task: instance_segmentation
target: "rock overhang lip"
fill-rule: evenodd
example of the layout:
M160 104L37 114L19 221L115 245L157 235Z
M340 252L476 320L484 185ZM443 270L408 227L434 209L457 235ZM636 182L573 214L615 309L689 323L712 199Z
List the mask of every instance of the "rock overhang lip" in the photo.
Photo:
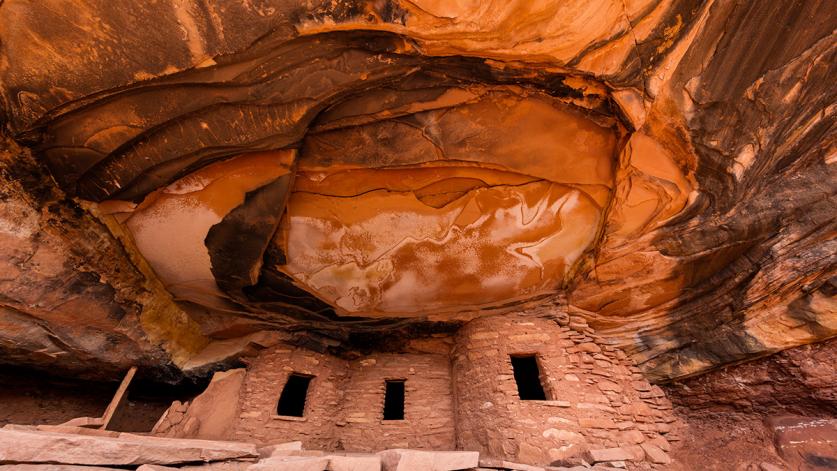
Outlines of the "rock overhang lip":
M40 148L47 161L68 189L78 188L83 198L123 197L129 195L136 201L157 186L170 184L173 179L197 172L205 165L229 159L245 150L252 151L276 145L291 145L295 142L305 142L311 125L321 128L328 123L315 117L338 107L375 89L374 81L365 76L360 82L346 82L350 88L358 85L356 92L346 91L335 93L327 88L340 85L332 84L316 93L329 103L294 111L281 111L283 97L269 90L281 84L282 74L293 76L293 70L282 68L282 50L268 49L262 52L273 59L243 66L251 67L250 76L257 70L264 72L270 67L279 67L282 72L271 78L264 74L259 82L235 84L236 78L229 78L233 82L211 83L224 75L232 77L227 71L236 64L236 55L228 56L216 65L142 83L111 93L103 93L101 99L86 99L81 107L72 110L72 105L65 107L68 111L54 115L52 121L40 123L48 131ZM612 128L615 136L624 135L626 127L617 113L606 120L603 115L613 108L611 99L604 84L588 77L576 77L570 82L587 84L582 91L566 84L566 73L539 71L534 64L494 69L489 61L473 57L418 57L414 50L406 56L384 56L390 52L385 48L369 56L372 61L385 59L386 67L380 67L381 84L397 91L399 81L416 78L415 63L426 77L418 78L419 90L442 86L450 90L462 87L488 87L480 93L492 93L492 86L504 93L518 93L523 97L536 97L542 92L570 115L575 114L594 123L593 128ZM207 144L201 141L203 135L229 133L216 118L237 103L229 98L236 94L241 97L242 113L248 113L254 103L270 107L271 100L277 100L275 112L286 113L270 117L275 128L267 134L263 131L243 137L222 136ZM75 164L62 164L72 160L72 148L60 144L62 139L67 142L83 142L96 148L100 152L110 148L109 155L123 163L100 154L99 161L77 175L77 186L60 178L61 168L73 169ZM166 107L162 116L150 120L139 120L147 129L143 130L126 121L126 125L118 125L120 118L114 111L121 108L147 114L156 108L146 99L160 92ZM290 58L308 41L316 41L320 49L326 46L340 48L340 42L345 36L350 44L370 44L354 33L324 33L315 37L300 38L295 46L286 48ZM196 90L204 90L203 103L179 105L164 98L170 89L183 95L195 84L199 85ZM105 115L118 132L110 135L103 134L101 128L93 129L83 124L94 118L100 106L109 111ZM243 272L233 278L256 283L252 270L262 266L263 249L249 265L250 275ZM385 72L388 67L397 67L400 60L406 60L408 75L394 80ZM409 109L380 119L431 115L435 112L432 106L417 112ZM180 134L182 147L171 147L175 135L165 137L166 133L184 126L190 131ZM400 36L374 33L380 44L404 40ZM240 91L222 92L213 98L213 90L247 89L250 85L256 88L244 94ZM180 157L160 157L173 150L184 152ZM503 169L503 164L489 162L481 165ZM255 54L251 50L241 56L251 61ZM598 196L597 205L604 207L609 203ZM523 168L513 169L519 172L536 174L548 167L530 173ZM292 89L309 90L295 82ZM228 121L239 132L250 132ZM246 297L236 295L235 302L243 302ZM338 126L325 132L339 132L342 128ZM240 69L235 77L248 77ZM274 220L269 226L278 228L278 221ZM611 158L615 160L619 149L615 149ZM315 79L308 88L318 86ZM276 137L284 132L288 139ZM620 146L625 139L616 137ZM606 188L610 184L606 179L602 181ZM73 135L73 128L83 134ZM306 163L306 156L302 155L300 161ZM84 138L84 132L94 133ZM596 228L597 238L602 228ZM129 153L135 157L126 160ZM264 86L273 80L274 85ZM303 119L296 124L293 119ZM305 64L296 59L296 64ZM138 118L132 114L130 119Z
M503 165L502 156L503 155L492 157L496 161L486 164L483 163L484 158L477 156L470 161L465 160L461 160L466 157L458 157L460 160L432 160L428 162L414 162L410 164L393 166L393 162L380 168L373 166L371 167L365 166L363 161L351 161L355 164L347 166L338 166L337 170L333 172L328 171L329 166L313 168L316 176L313 180L309 180L303 177L294 179L294 184L290 194L297 194L300 189L299 184L304 183L305 192L313 194L323 195L331 191L340 186L337 182L340 178L350 183L349 187L359 185L358 181L363 179L358 175L364 172L376 172L381 174L383 179L387 184L384 186L394 184L391 178L386 176L387 173L399 173L407 176L405 181L419 187L413 189L413 194L417 195L424 191L429 193L423 197L433 197L433 192L425 189L441 184L444 186L445 182L456 181L462 181L454 179L445 179L449 175L461 175L465 177L472 174L480 178L493 179L494 183L487 188L501 188L506 183L513 183L517 185L528 182L545 181L542 179L537 179L513 172L509 172L509 169ZM594 179L579 186L574 181L579 178L573 176L573 172L578 173L578 163L571 163L566 172L551 170L554 175L550 177L558 180L569 178L572 182L565 187L574 192L581 191L582 198L586 201L591 201L589 197L584 193L584 185L589 185L593 183L600 185L605 189L611 186L610 180L611 176L607 176L603 181L594 180L602 177L594 176ZM404 315L413 316L417 314L425 315L429 312L436 314L440 314L445 311L451 311L455 312L474 308L466 306L467 304L457 307L446 308L442 306L433 307L429 304L423 309L414 308L409 310L412 314L394 312L390 312L385 309L384 312L390 315ZM530 289L525 289L521 293L509 294L510 298L519 300L528 298L530 299L545 294L554 290L553 286L558 286L564 283L560 279L550 284L548 288L545 286L533 291ZM578 254L582 253L587 247L594 235L600 232L601 217L596 217L591 230L590 237L586 237L580 249L571 250L578 253L568 262L567 266L561 269L562 276L558 278L563 278L563 273L571 270L570 266L574 265ZM253 273L254 267L270 268L271 263L264 264L259 257L255 257L249 268L245 270L240 274L233 277L241 281L249 276L249 281L245 285L256 283L257 277L253 278ZM307 151L311 150L311 146L303 146L301 155L297 160L301 163L293 164L299 168L300 175L306 175L306 164L309 160L318 161L318 156L305 154ZM365 309L359 311L356 309L343 310L348 306L342 304L333 298L330 302L338 312L342 311L344 315L369 315L378 309L369 310ZM606 144L601 148L599 158L609 162L611 158L610 154L615 153L614 149L607 146L611 146L616 142L616 138L610 138L610 144ZM231 265L217 260L212 260L212 268L223 291L227 291L223 284L222 280L217 278L222 267ZM277 213L272 215L264 214L258 218L265 220L271 218L274 220L273 225L281 216L281 211L276 211L281 206L265 207L268 211L273 211ZM444 207L446 203L456 200L478 187L465 188L466 191L454 192L454 198L445 202L440 202L439 208ZM585 119L570 109L570 113L564 112L558 116L564 116L560 119L571 120L567 122L572 124L574 119ZM550 105L540 105L545 111L540 112L553 113L559 113L555 109L556 106L568 106L557 102ZM365 194L371 190L364 188L365 189L350 191L347 193L340 194L340 197ZM530 159L537 162L548 159L552 151L547 149L542 157L536 156L529 156ZM609 203L607 199L599 201L593 202L591 207L598 211ZM165 191L167 198L172 197L181 197L183 191L175 189L171 191ZM591 168L587 172L596 172L601 168L601 164L597 164L595 161L590 164L585 164ZM492 305L503 304L500 299L488 301L479 304L487 307ZM539 163L536 167L540 166L540 170L533 169L536 175L538 171L549 170L551 164L547 164ZM258 301L253 299L249 299L239 296L236 301L248 304ZM229 159L221 164L213 164L206 168L210 169L216 165L228 165L236 160L234 159ZM304 281L307 277L294 276L296 283L308 284ZM330 299L329 296L324 296L321 290L316 289L312 292L320 292L315 297ZM500 97L502 100L508 100L508 90L504 90ZM339 157L329 157L324 160L334 165L335 159L339 160ZM526 160L516 163L516 166L525 165L519 169L525 171ZM423 172L431 175L423 180L418 176ZM523 95L523 98L517 98L518 101L523 100L522 103L526 103L526 100L531 100L531 98L524 98L529 95ZM590 124L591 129L605 129L596 124ZM173 284L172 289L182 291L182 288L188 288L188 286L175 287ZM231 234L237 231L244 231L243 225L237 229L233 229ZM225 260L240 260L240 257L229 257ZM190 177L191 179L206 180L206 177ZM149 254L153 258L159 260L161 256L157 255ZM178 296L185 296L187 300L190 295L183 292ZM178 257L170 257L163 254L163 258L168 258L174 260ZM305 291L313 291L309 285L300 294ZM238 241L235 246L239 249L243 246ZM543 270L542 262L538 262L539 270ZM138 207L144 210L147 205L144 203ZM185 186L178 183L173 184L179 188ZM276 234L281 233L282 229L276 225L278 232ZM563 222L562 226L572 227L565 222ZM172 270L166 269L157 273L168 272ZM454 146L461 144L459 141L454 141ZM534 144L533 148L528 150L537 149L538 144ZM615 164L607 163L607 167L615 166ZM293 291L297 291L297 288L287 287ZM198 175L202 172L198 170L194 175ZM577 176L585 176L584 171ZM460 118L453 121L463 122ZM214 249L210 249L210 255L212 255ZM287 252L279 246L280 251ZM294 273L294 269L290 271L285 273ZM440 141L442 145L450 145ZM584 152L590 152L586 148ZM561 150L566 154L567 150ZM186 197L193 193L187 193ZM416 182L422 181L421 185ZM243 220L238 224L245 223ZM544 100L544 98L540 98L537 100ZM251 273L247 276L245 272ZM263 253L263 250L256 255ZM443 142L445 138L440 138ZM559 144L552 143L553 146ZM593 144L588 143L588 147ZM610 190L605 190L608 194ZM141 244L143 240L138 240ZM544 188L553 188L551 186ZM530 142L528 145L533 146ZM317 151L313 151L315 155ZM570 128L576 125L573 124ZM391 192L391 189L386 190ZM525 111L532 111L528 109ZM284 256L281 258L288 258Z

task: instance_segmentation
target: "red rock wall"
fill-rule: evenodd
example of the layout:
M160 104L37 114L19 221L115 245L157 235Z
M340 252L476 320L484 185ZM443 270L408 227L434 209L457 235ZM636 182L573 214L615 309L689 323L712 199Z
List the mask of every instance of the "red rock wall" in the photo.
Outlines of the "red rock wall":
M234 432L235 439L256 441L262 443L299 440L308 448L330 449L336 447L335 430L335 419L338 415L345 391L344 384L348 374L348 361L302 349L296 349L280 345L263 351L249 368L240 399L240 416ZM316 376L310 383L303 418L279 418L276 412L279 396L289 375L294 372Z
M686 413L697 414L704 412L728 412L787 413L820 415L825 412L833 416L837 414L837 339L832 339L821 343L796 347L766 358L747 363L723 368L698 377L674 383L665 387L675 405L683 407Z
M181 359L203 346L186 319L178 314L166 294L156 290L141 271L131 263L128 251L104 226L72 200L54 187L49 176L35 161L29 152L0 135L0 363L38 368L54 375L119 380L130 366L137 366L143 371L154 370L158 378L165 380L179 374L172 366L172 360ZM184 336L180 339L171 339L172 325Z
M279 346L265 350L251 363L240 400L241 411L234 437L263 443L301 439L306 448L369 451L398 447L440 449L452 449L454 445L454 430L449 359L444 355L379 354L355 361L348 361L310 351ZM314 375L307 397L304 418L280 417L276 415L277 401L289 375L294 372ZM406 379L405 421L383 421L384 388L386 379Z
M345 450L377 451L383 448L410 448L453 449L455 443L453 405L451 391L450 363L447 355L419 355L379 354L351 363L350 378L345 389L344 406L336 432ZM383 421L385 379L405 379L405 421Z
M395 447L480 450L485 455L528 463L546 464L591 450L622 447L644 453L638 445L654 444L667 451L673 421L670 404L660 387L650 385L619 349L604 344L581 319L546 311L543 318L535 314L486 317L469 322L457 333L452 354L377 354L353 361L280 345L266 350L251 362L244 385L235 437L264 443L299 439L309 448L372 451ZM509 355L537 354L547 401L520 401ZM276 416L275 408L282 388L291 372L313 375L303 419ZM386 379L406 379L405 421L383 421L383 406Z
M360 330L354 322L334 315L321 327L319 314L338 306L436 315L483 304L481 284L506 286L502 300L552 289L604 336L615 339L654 382L678 379L837 335L835 205L837 190L833 119L835 59L833 5L825 0L735 2L580 0L493 3L488 12L482 2L270 0L204 8L178 1L118 2L72 0L8 1L0 8L0 118L11 137L35 153L0 143L0 246L0 348L4 362L114 379L131 364L155 369L156 377L194 371L207 344L264 329L325 333L342 324L343 334ZM402 184L408 202L430 215L457 193L512 194L510 172L595 189L597 207L566 205L561 230L588 228L601 237L548 253L575 254L546 277L527 267L496 278L489 268L451 275L460 290L424 290L418 294L445 294L442 304L385 305L325 296L327 285L345 291L367 282L364 275L304 282L316 293L297 293L281 275L307 276L317 267L280 271L281 218L291 179L280 176L259 194L274 204L245 204L215 214L188 205L172 225L142 224L135 248L126 229L104 210L126 209L147 195L241 152L299 148L296 182L313 187L336 186L304 174L335 177L349 163L379 189L400 182L401 164L490 157L466 173L419 188ZM218 306L195 294L206 312L169 300L166 284L180 303L186 274L167 280L155 261L171 262L158 241L183 240L185 260L210 256L214 282L240 306ZM577 168L592 142L589 133L554 114L568 105L601 125L618 127L622 152L594 152L603 179L565 181L531 169ZM364 239L377 230L358 229L356 217L394 199L355 191L363 179L339 177L345 192L310 197L342 209L328 218ZM496 262L497 246L481 227L472 233L486 251L465 260ZM222 217L209 240L177 229ZM555 202L562 192L533 181L528 194ZM504 189L483 179L490 164L503 166ZM293 316L286 301L270 306L276 293L295 298ZM532 219L554 232L556 217ZM410 248L397 256L409 267ZM288 226L290 243L303 239ZM286 214L306 217L291 204ZM264 284L242 294L258 277ZM50 173L33 177L42 163ZM80 206L64 196L88 200ZM518 293L508 281L522 281Z
M643 443L656 443L665 448L668 444L662 436L669 432L674 421L670 404L659 387L651 386L634 366L629 366L623 353L612 347L601 345L601 340L590 333L580 333L553 320L531 316L510 315L483 318L472 321L459 331L452 359L455 394L457 398L457 446L463 449L475 449L489 456L527 463L545 464L579 454L584 450L631 446ZM537 354L547 401L520 401L509 355Z

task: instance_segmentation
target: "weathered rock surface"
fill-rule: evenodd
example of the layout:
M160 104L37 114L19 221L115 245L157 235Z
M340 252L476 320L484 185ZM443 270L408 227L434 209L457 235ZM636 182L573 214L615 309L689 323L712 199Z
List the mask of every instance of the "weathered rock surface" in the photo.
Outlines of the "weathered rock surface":
M0 470L5 471L112 471L120 469L118 468L91 466L69 465L51 464L13 464L9 465L0 465ZM147 469L143 471L155 471Z
M149 464L177 464L258 458L258 454L254 445L245 443L182 439L157 438L128 434L121 434L116 437L107 437L25 430L4 428L0 430L0 463L50 463L84 465L106 465L119 466Z
M827 1L730 2L581 0L494 3L417 1L266 1L200 8L172 0L119 4L57 0L34 2L7 0L0 9L0 95L4 135L0 176L0 346L4 361L114 376L132 364L155 368L158 374L213 363L189 362L218 343L242 339L220 362L252 347L246 336L262 330L281 330L312 349L356 349L358 334L449 330L464 319L556 301L622 348L655 380L681 378L837 335L837 212L834 139L835 16Z
M358 455L328 455L329 463L327 470L330 471L381 471L382 465L380 456Z
M792 413L804 415L813 414L834 415L837 411L837 340L833 339L825 342L793 348L767 358L739 365L730 366L701 376L674 383L665 388L674 405L693 411L758 413L767 415Z
M821 419L809 417L787 416L769 418L768 424L773 430L773 436L774 444L778 452L792 468L802 470L827 470L837 468L837 419Z
M217 440L232 439L232 425L239 412L239 397L245 374L245 369L233 369L228 371L216 372L206 389L187 405L181 404L179 400L174 402L157 423L152 432L156 435L172 437Z
M247 471L325 471L329 463L329 459L322 457L306 457L292 456L290 457L274 457L261 460L260 462L247 467Z
M118 378L132 365L154 369L159 376L174 373L170 352L181 350L173 345L189 336L188 324L178 323L177 317L166 311L166 292L156 292L130 260L124 249L102 224L55 188L47 175L39 171L28 151L7 140L0 142L0 346L3 363L37 366L71 374ZM172 324L176 325L177 335L171 330Z
M329 453L302 450L293 443L273 447L270 454L260 458L254 445L249 443L150 437L122 433L106 432L115 436L95 436L83 434L44 432L22 426L0 428L0 469L21 471L62 470L68 471L125 469L129 467L138 471L163 471L171 469L197 469L209 471L452 471L475 468L479 460L479 452L451 451L431 451L404 449L387 450L378 454L362 453Z
M638 461L645 458L645 452L642 446L631 446L629 447L625 447L601 449L595 449L587 451L587 456L591 463L595 463L619 461Z
M382 471L405 471L417 469L425 469L429 471L447 471L462 470L479 466L479 453L466 451L426 451L402 449L393 449L377 453L381 457Z

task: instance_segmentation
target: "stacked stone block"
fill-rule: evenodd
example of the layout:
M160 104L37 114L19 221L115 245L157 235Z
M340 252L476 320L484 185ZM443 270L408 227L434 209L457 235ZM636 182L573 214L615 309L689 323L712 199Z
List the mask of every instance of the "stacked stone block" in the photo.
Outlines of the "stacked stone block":
M645 456L642 445L668 449L668 443L664 437L671 429L671 423L675 421L670 404L660 389L647 383L619 349L608 346L585 325L570 326L567 316L504 315L477 319L469 323L459 331L452 356L454 391L457 402L457 445L463 449L476 449L491 457L541 465L570 460L592 450L629 447L629 456L637 456L634 461L642 461ZM511 355L536 354L541 371L541 379L548 400L520 400L513 374Z
M305 350L278 346L264 351L251 364L240 400L240 419L235 432L238 438L264 443L299 440L308 448L331 450L376 451L387 448L450 449L454 447L454 421L449 360L446 355L428 354L376 354L353 362ZM295 372L314 376L309 390L303 418L276 416L276 403L288 376ZM385 382L389 379L404 379L406 390L404 420L388 421L383 419Z
M388 448L455 449L477 450L487 457L539 465L570 463L583 458L594 461L627 461L643 467L667 465L672 425L676 422L669 402L660 388L649 384L620 349L610 346L580 319L552 310L478 318L465 324L454 337L451 353L374 354L354 361L281 345L267 349L251 361L240 399L240 412L234 435L239 439L264 443L299 440L307 447L328 450L376 451ZM303 418L276 416L277 399L290 373L313 375ZM520 355L536 356L547 400L520 400L510 358ZM383 421L385 380L405 380L405 420Z

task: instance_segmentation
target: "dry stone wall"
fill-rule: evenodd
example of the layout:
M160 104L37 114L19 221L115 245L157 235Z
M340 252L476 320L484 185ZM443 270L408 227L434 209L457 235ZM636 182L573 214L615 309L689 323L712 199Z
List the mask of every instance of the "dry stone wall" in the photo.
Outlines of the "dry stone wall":
M307 350L278 345L265 350L250 364L240 399L240 416L234 434L236 439L266 443L296 440L302 441L306 447L317 449L337 449L337 441L335 437L336 418L343 400L344 388L348 373L348 361ZM277 416L278 400L283 387L292 373L298 373L315 376L310 383L303 418Z
M454 445L454 418L451 393L450 363L447 355L380 354L353 361L348 361L302 349L277 346L264 351L251 363L240 400L240 415L235 431L235 438L263 443L299 440L308 448L361 451L375 451L386 448L452 449ZM277 402L283 387L292 372L314 376L309 387L303 418L276 415ZM406 392L404 420L384 421L383 416L385 380L404 379Z
M487 457L539 465L611 461L629 461L661 466L669 465L669 440L675 440L678 425L666 395L659 387L650 385L622 351L605 343L582 320L552 308L534 312L479 318L464 325L454 337L451 353L377 353L353 361L280 344L262 351L250 364L241 390L239 408L232 438L265 444L299 439L306 448L329 450L374 451L390 448L449 449L477 450ZM292 373L312 376L302 417L278 416L277 405L282 389ZM537 363L537 371L529 378L544 389L545 399L522 400L511 358L526 356ZM384 420L385 389L387 380L405 381L404 420Z
M347 450L360 451L379 451L381 447L398 448L453 449L455 445L453 404L451 390L450 362L448 356L431 354L420 355L380 354L351 363L351 376L345 391L344 408L336 431L342 444ZM383 420L385 380L405 379L404 420Z
M552 319L519 315L509 315L483 318L472 321L459 331L452 356L454 391L457 402L457 446L463 449L476 449L489 456L533 464L547 464L577 457L590 450L622 448L626 455L642 457L646 454L641 447L668 449L667 434L675 421L669 402L660 388L650 385L618 349L606 345L582 324L573 324L578 330L571 328L566 314ZM519 398L511 361L511 355L536 355L547 400L523 400Z

